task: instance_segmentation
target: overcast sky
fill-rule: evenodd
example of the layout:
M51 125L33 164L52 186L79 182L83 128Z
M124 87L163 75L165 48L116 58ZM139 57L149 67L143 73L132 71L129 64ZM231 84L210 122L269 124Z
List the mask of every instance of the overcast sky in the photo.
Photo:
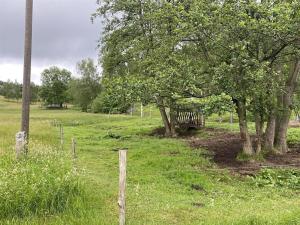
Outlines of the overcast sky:
M50 66L55 65L67 68L75 74L76 63L82 59L89 57L97 60L97 41L100 37L102 25L99 20L92 24L90 20L91 14L95 12L97 7L96 0L34 0L33 33L32 80L37 83L39 83L41 71ZM0 15L0 80L15 80L22 81L23 67L23 56L25 12L25 0L1 0Z

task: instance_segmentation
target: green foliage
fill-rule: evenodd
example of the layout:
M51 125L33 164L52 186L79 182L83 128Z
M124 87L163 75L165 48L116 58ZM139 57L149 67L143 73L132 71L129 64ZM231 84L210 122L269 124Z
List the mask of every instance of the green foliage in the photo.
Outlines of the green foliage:
M102 83L103 85L103 90L101 94L93 101L92 108L92 112L97 113L101 112L106 113L123 113L127 111L134 103L140 100L146 100L146 91L144 98L140 99L140 94L145 90L138 81L137 79L126 77L113 77L111 78L105 78Z
M30 99L31 97L31 102L34 103L39 101L40 100L39 91L40 90L40 86L33 83L31 83L30 92L31 96Z
M224 94L224 93L220 95L212 95L207 97L201 98L188 98L180 99L176 102L180 108L181 107L187 108L191 110L196 109L200 109L206 116L210 116L215 113L221 115L227 112L232 112L236 109L235 108L232 101L230 96Z
M131 104L130 103L121 101L121 99L117 98L118 99L113 99L113 96L110 95L105 92L104 92L100 94L92 103L91 111L94 113L124 113L128 111L131 106Z
M144 92L154 102L159 98L161 105L172 108L177 96L191 98L189 97L218 96L224 93L231 98L234 102L252 113L262 124L276 107L276 96L284 92L291 60L299 56L298 32L300 28L299 13L300 3L296 1L202 1L195 0L185 1L154 1L107 0L98 2L99 7L94 16L105 17L105 29L102 40L100 52L104 77L121 77L136 78L146 87ZM218 111L219 115L228 109L218 101L207 102L207 114ZM136 95L142 94L138 91Z
M279 170L271 169L265 169L260 172L260 173L256 175L253 179L254 184L259 187L274 187L281 188L286 187L284 188L299 189L300 187L300 171L295 169L277 169Z
M196 86L200 81L195 79L195 75L202 71L198 66L203 64L199 57L196 53L191 57L190 53L191 49L190 46L180 43L187 33L181 28L187 28L187 24L181 23L183 18L187 15L185 8L186 4L179 2L175 4L168 2L161 3L154 1L146 1L142 3L129 1L113 0L115 1L98 1L100 6L97 12L94 16L102 16L106 17L106 28L102 39L101 60L104 76L108 78L115 78L110 81L122 86L115 77L121 77L120 79L135 82L142 89L137 89L135 85L129 85L128 88L133 88L131 96L139 99L144 103L155 102L159 96L166 105L172 105L173 99L175 95L184 95L191 92L195 92ZM115 88L115 96L120 97L120 101L128 100L128 93L124 94L120 88Z
M65 69L61 69L57 67L54 66L44 70L41 75L41 80L42 84L40 90L40 96L44 103L48 106L62 107L64 103L68 101L68 96L67 92L69 83L71 78L71 72Z
M69 93L72 100L74 104L80 106L81 110L87 112L90 108L91 110L91 105L93 101L101 91L100 76L97 70L97 66L94 63L92 59L85 59L83 60L77 64L77 67L78 73L81 77L77 79L76 78L71 80L69 87Z

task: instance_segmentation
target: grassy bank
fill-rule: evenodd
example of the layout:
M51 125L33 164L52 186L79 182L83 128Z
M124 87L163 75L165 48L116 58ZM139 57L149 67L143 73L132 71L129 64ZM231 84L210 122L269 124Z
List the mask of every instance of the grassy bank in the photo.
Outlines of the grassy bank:
M33 145L49 145L55 147L59 147L59 128L52 125L55 119L64 125L65 139L64 153L69 155L71 138L75 137L78 144L78 159L77 166L84 171L80 178L84 182L86 195L85 200L77 203L77 207L70 207L61 212L54 212L42 215L10 218L0 218L0 224L79 224L105 224L109 225L118 223L118 208L117 204L118 188L118 156L117 149L122 148L128 148L127 220L128 224L138 225L145 224L166 224L240 225L293 225L300 224L300 196L296 190L288 187L272 187L256 185L250 178L232 176L229 172L217 169L202 149L197 150L189 148L183 139L165 139L149 135L154 129L162 125L157 112L152 113L152 119L148 116L142 119L138 115L134 116L114 115L110 116L104 115L88 114L70 110L43 110L33 105L31 117L31 150L35 152ZM19 128L20 108L19 103L11 103L0 100L0 150L2 157L13 154L14 137Z

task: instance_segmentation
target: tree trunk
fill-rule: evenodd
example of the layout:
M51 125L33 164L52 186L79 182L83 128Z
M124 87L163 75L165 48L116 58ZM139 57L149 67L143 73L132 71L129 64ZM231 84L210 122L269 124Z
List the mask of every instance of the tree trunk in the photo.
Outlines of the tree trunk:
M295 60L292 65L290 73L285 86L283 93L280 94L278 98L278 109L276 123L276 128L274 144L275 150L279 153L283 154L287 152L288 151L287 138L287 133L289 121L291 115L293 96L296 88L299 75L300 67L300 60Z
M253 155L254 153L252 146L251 139L248 129L247 125L246 108L245 100L241 100L243 101L236 101L237 105L237 112L239 119L239 121L240 133L243 144L243 153L247 155Z
M201 115L201 123L202 127L205 127L205 121L206 123L205 118L205 117L203 113Z
M165 135L168 137L172 136L171 127L166 111L165 106L163 104L163 100L159 97L157 97L157 103L162 119L165 129Z
M259 154L261 152L262 148L263 132L263 126L264 124L263 119L261 115L256 115L255 118L255 123L257 139L256 154Z
M285 115L279 115L280 119L276 121L278 121L278 125L276 129L276 134L274 142L274 147L276 151L277 152L281 154L287 153L288 149L287 140L287 134L288 126L290 115L290 113L286 112L282 113ZM287 111L289 110L284 110Z
M176 115L175 111L171 106L170 111L170 128L172 137L176 137L177 136L176 127Z
M33 0L26 0L26 9L25 30L25 36L24 57L23 79L22 98L22 114L21 131L24 131L28 143L29 137L29 125L30 103L30 92L31 64L32 42L32 28L33 6Z
M275 129L276 119L275 115L274 110L272 110L269 115L266 129L264 139L264 149L267 151L273 151L274 147Z

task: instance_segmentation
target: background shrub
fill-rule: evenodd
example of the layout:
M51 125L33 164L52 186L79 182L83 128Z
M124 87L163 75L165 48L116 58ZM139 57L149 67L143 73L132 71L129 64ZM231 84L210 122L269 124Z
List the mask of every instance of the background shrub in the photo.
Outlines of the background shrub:
M131 105L131 104L125 101L123 101L119 99L115 99L108 95L107 93L103 92L92 102L92 104L91 111L94 113L125 113L130 109Z

